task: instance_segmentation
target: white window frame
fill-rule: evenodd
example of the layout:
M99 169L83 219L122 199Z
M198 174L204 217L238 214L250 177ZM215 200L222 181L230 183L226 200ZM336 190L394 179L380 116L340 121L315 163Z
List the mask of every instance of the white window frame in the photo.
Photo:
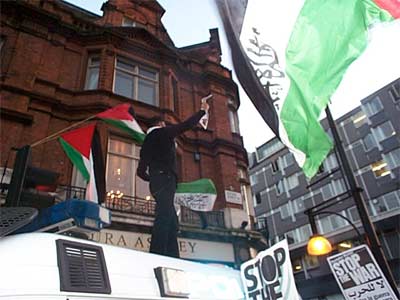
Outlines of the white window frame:
M240 134L239 121L238 117L237 112L234 108L230 107L229 108L228 113L229 115L229 119L231 131L233 133Z
M153 68L140 65L129 59L120 56L116 56L114 63L114 70L113 91L114 93L146 104L154 106L159 107L159 71ZM120 72L126 74L129 76L133 76L133 96L129 97L117 93L116 91L117 73ZM155 92L154 97L155 95L154 103L149 103L139 98L139 79L145 80L154 84ZM144 76L140 74L140 70L151 72L155 74L155 79ZM133 67L133 71L118 66L118 60L122 63L130 65Z
M110 166L109 160L111 155L131 160L131 168L132 166L131 172L133 176L131 184L129 194L127 192L126 196L134 197L138 197L137 194L137 188L136 184L138 177L136 173L137 168L140 157L135 153L140 153L140 146L130 140L119 137L115 135L111 135L108 139L107 153L106 168L105 175L106 173L106 191L109 192L108 179L107 177ZM128 154L121 153L117 152L113 152L111 149L111 144L112 140L130 144L132 145L132 152ZM150 199L152 199L150 192L149 194Z
M87 69L86 73L85 86L85 90L94 90L98 89L100 75L100 71L101 59L99 54L90 54L88 58ZM97 72L97 80L96 87L89 87L89 79L91 76L92 72ZM98 59L98 63L93 63L94 58L95 59Z

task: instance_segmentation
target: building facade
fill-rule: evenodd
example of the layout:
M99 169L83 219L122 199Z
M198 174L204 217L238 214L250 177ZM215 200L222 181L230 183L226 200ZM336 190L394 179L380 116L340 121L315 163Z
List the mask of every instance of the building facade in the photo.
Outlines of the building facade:
M232 79L231 71L221 65L221 52L218 29L210 29L210 41L181 48L176 48L161 21L165 10L155 1L127 0L109 0L102 5L103 16L97 15L63 1L1 1L1 169L5 170L4 183L10 178L15 154L12 149L35 143L56 132L121 103L131 103L140 126L146 131L153 116L162 116L171 124L182 121L200 109L200 99L210 93L214 96L210 104L210 118L207 130L195 129L177 139L179 181L190 181L202 178L211 178L216 186L218 194L213 211L206 214L209 227L201 230L199 215L182 207L180 215L181 228L180 235L181 255L186 258L237 265L251 256L248 241L258 243L260 234L246 230L253 222L252 203L247 203L250 193L247 171L248 159L239 130L237 110L240 105L237 86ZM90 237L105 243L147 250L154 216L154 204L147 184L135 176L140 148L128 135L103 123L98 122L106 172L107 197L104 205L112 211L112 226ZM58 198L84 197L85 183L66 156L56 139L32 147L32 166L54 171L59 174Z
M363 232L358 213L352 198L347 196L348 187L341 173L337 157L334 151L326 158L317 175L309 181L294 160L293 156L276 137L256 149L250 156L250 176L258 228L269 241L270 246L285 237L288 241L298 289L304 299L343 299L326 262L326 257L313 257L306 254L306 245L311 234L311 228L305 210L335 198L336 204L327 210L346 217ZM366 201L370 217L374 223L388 261L398 284L400 280L399 268L400 250L400 143L399 139L400 125L400 78L361 101L361 105L335 121L343 144L358 185L363 190L362 197ZM359 242L359 238L349 223L344 219L334 214L320 214L316 219L318 231L329 239L334 246L334 251L343 251ZM328 134L332 136L326 120L321 121Z

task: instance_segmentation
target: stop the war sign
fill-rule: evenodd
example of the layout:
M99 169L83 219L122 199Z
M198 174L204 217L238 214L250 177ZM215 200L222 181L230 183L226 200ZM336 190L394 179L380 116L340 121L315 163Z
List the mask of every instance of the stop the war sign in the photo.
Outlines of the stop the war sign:
M246 300L279 300L283 299L298 300L300 299L295 284L290 258L287 241L283 240L268 249L261 252L253 259L246 262L241 265L241 275L245 290Z
M329 257L328 260L329 265L342 292L346 300L396 300L397 298L392 290L370 250L366 245L362 245Z

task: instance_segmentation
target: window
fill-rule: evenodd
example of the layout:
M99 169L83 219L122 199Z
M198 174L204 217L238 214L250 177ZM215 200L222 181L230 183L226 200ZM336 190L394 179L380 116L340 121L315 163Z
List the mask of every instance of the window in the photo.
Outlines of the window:
M100 64L100 57L97 55L90 55L88 61L87 72L86 77L85 90L90 90L97 89L98 87L99 76Z
M304 196L297 198L292 201L292 204L294 212L295 213L303 212L305 209L304 200Z
M350 207L347 211L349 216L349 218L353 223L358 221L359 220L360 220L359 214L357 208L354 206Z
M289 152L289 154L288 152L285 156L284 155L282 159L283 161L283 168L285 168L291 166L294 162L294 158L293 154Z
M283 220L293 215L291 207L290 202L287 203L279 207L280 211L281 217Z
M324 168L327 172L329 172L337 167L338 167L338 163L336 158L335 153L331 153L323 162Z
M396 209L400 208L400 191L394 191L372 200L369 203L371 209L372 215L374 215L375 216L388 211L392 211Z
M365 151L367 152L371 150L376 147L377 147L377 143L376 143L375 139L371 133L368 133L363 139L363 143Z
M179 110L179 106L178 89L178 84L177 80L173 77L171 77L172 96L173 111L178 112Z
M255 198L256 200L256 204L261 204L261 194L260 193L256 193Z
M337 180L333 180L331 183L334 194L334 195L338 195L343 193L347 190L346 189L345 183L343 179L339 179Z
M322 174L325 170L324 167L324 166L325 165L321 164L318 169L317 174L318 175Z
M384 159L387 163L390 170L392 170L400 166L400 148L398 148L388 153L383 155L384 157Z
M301 272L303 270L303 266L302 259L303 258L300 257L292 259L292 268L294 273Z
M397 83L392 84L391 89L390 87L389 93L394 103L395 102L399 102L400 100L400 81L395 82Z
M259 161L277 152L283 148L284 148L284 145L277 139L274 140L263 145L259 147L256 151L258 158Z
M257 173L256 173L250 176L250 182L252 186L258 183Z
M367 102L362 105L363 110L365 110L367 115L370 117L374 115L383 109L383 107L380 98L377 96L371 100Z
M388 122L383 123L375 128L372 128L373 133L378 142L380 142L396 134L396 133L390 121L386 121Z
M240 133L239 128L239 122L237 114L237 111L231 108L229 108L229 117L230 125L232 133Z
M322 187L321 188L321 192L324 200L327 200L333 197L333 194L331 184L327 184Z
M136 171L138 163L140 150L139 146L127 140L120 139L115 137L110 137L108 144L106 180L106 191L112 194L121 195L121 194L133 197L137 197L143 199L147 199L151 196L149 189L148 183L136 176Z
M114 92L117 94L149 104L154 106L158 106L158 72L154 70L144 68L121 58L117 58L116 61L114 88Z
M284 192L285 191L284 184L283 180L280 180L276 185L277 194L279 195L280 194Z
M378 177L383 177L390 174L390 170L387 167L387 163L381 160L376 162L371 165L371 168L375 175L375 177L380 178Z
M287 189L290 190L296 188L299 184L299 180L297 174L293 174L295 175L292 175L288 177L287 177L286 181L287 185Z
M238 177L239 179L243 179L245 180L247 179L246 170L240 167L238 169Z
M273 173L275 173L280 170L278 160L274 160L276 161L272 161L271 164L272 169Z
M388 210L392 210L400 208L400 191L398 190L399 191L394 191L386 194L381 197L385 200L384 201L386 206L387 206Z
M359 112L354 115L353 114L352 120L353 118L353 123L356 128L358 128L367 123L367 119L365 113L363 111L359 111Z
M122 22L122 26L125 27L136 27L136 22L129 18L125 17L124 17Z
M298 236L298 240L299 244L301 242L308 241L312 234L312 232L310 224L307 224L297 228Z

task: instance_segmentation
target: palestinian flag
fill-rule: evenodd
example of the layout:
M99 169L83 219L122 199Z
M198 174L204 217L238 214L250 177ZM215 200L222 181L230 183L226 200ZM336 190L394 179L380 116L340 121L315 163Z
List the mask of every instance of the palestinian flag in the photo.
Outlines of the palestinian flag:
M209 179L204 178L195 181L184 183L179 183L176 192L174 201L175 205L181 205L189 208L196 211L212 211L217 194L215 186L213 182Z
M241 1L216 0L223 20L232 52L234 66L239 80L251 100L271 129L291 151L308 178L314 176L323 160L332 148L332 143L318 121L320 114L324 110L350 64L359 57L367 47L370 29L387 26L395 18L400 17L400 5L398 0L248 0L246 8Z
M134 117L134 113L133 109L130 104L124 103L126 104L121 104L116 106L101 113L97 114L97 117L101 119L109 124L118 128L126 132L136 141L140 144L142 144L145 138L145 134L140 127Z
M63 134L58 138L66 154L75 166L80 172L87 183L86 194L86 199L100 204L104 201L105 193L105 171L98 133L95 128L95 124L92 124Z

